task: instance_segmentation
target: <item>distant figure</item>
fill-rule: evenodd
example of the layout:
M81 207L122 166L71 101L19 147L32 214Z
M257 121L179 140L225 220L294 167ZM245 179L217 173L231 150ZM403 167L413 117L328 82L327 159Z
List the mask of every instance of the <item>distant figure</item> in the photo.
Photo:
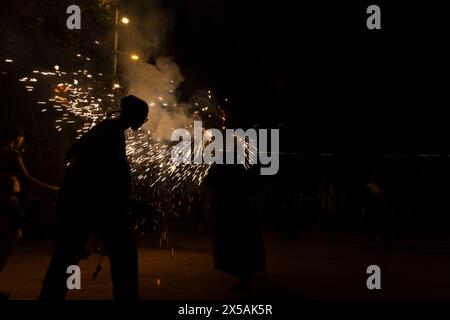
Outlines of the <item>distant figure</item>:
M45 191L57 192L58 188L42 182L30 175L24 164L21 150L25 142L23 131L17 128L7 128L3 133L1 137L0 162L0 272L2 271L14 249L18 240L21 236L21 227L24 217L20 196L22 190L22 186L26 186L30 189ZM8 294L0 294L0 299L8 298Z
M211 169L204 183L206 187L214 191L214 203L213 248L213 260L215 268L237 277L239 283L231 288L232 292L243 293L251 293L254 273L264 271L265 267L265 253L260 226L260 218L252 208L249 198L251 187L249 183L249 172L240 164L214 164Z
M346 232L357 233L358 219L358 211L355 205L355 199L353 187L349 184L343 187L343 190L340 196L339 206L338 208L339 216L342 221L342 225Z
M137 249L128 218L130 183L130 170L126 155L124 131L131 127L135 131L147 121L148 105L143 100L131 95L121 99L120 116L114 119L108 119L98 124L74 143L67 154L68 169L59 194L58 205L61 216L61 223L52 258L41 291L40 300L63 300L66 294L67 266L78 265L87 241L93 232L97 232L101 238L110 261L113 286L113 295L115 300L138 300L138 278Z
M280 237L288 239L293 239L298 237L298 216L301 209L300 206L301 196L300 192L292 191L287 193L287 195L283 205L282 216L281 232Z
M337 201L336 192L334 187L327 178L322 178L319 186L317 195L319 204L319 228L328 232L329 236L329 243L337 243L338 224L337 217Z
M372 249L377 244L379 235L380 237L381 235L385 249L389 249L393 241L391 228L390 215L390 210L376 172L374 170L365 185L363 195L363 202L362 206L364 211L364 218L366 223L368 238L368 243L367 248Z

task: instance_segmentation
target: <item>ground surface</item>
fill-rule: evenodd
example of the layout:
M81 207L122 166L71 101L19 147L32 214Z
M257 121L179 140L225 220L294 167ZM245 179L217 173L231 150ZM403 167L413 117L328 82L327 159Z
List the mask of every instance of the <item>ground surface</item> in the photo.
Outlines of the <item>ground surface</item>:
M382 247L369 251L364 249L362 238L342 236L338 245L329 245L324 235L310 233L301 235L298 239L282 239L273 234L265 234L265 241L267 258L266 271L255 276L255 298L281 299L450 299L450 241L445 239L428 238L419 240L410 238L399 239L391 251L384 251ZM147 235L139 240L139 265L140 295L142 299L156 300L163 299L241 299L247 296L232 293L227 289L235 283L234 278L213 268L211 250L211 237L207 235L188 235L174 234L171 238L174 248L174 255L172 259L171 249L161 249L156 235ZM36 299L48 264L52 247L52 242L39 242L41 243L18 247L0 276L0 291L11 293L13 299ZM112 299L108 261L104 262L105 267L96 281L91 279L97 260L97 255L93 255L80 263L82 274L82 289L69 291L68 299ZM366 267L373 264L380 265L382 289L369 291L366 286ZM156 284L160 278L160 286Z

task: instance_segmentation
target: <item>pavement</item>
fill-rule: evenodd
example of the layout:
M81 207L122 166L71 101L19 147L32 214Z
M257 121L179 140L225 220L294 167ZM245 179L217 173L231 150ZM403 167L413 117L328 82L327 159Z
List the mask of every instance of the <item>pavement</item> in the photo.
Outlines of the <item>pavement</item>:
M167 248L160 248L158 235L152 234L145 235L138 240L140 298L146 300L237 300L250 298L271 300L276 299L310 300L361 300L450 299L450 239L440 238L421 238L413 237L398 239L392 249L386 252L381 245L370 250L364 249L364 239L355 236L341 235L338 244L329 244L325 235L314 233L305 233L294 239L283 239L272 233L264 233L266 253L266 271L255 275L254 290L251 296L233 293L228 289L237 282L235 278L213 268L212 259L211 235L207 234L198 235L170 234ZM0 275L0 292L9 292L14 300L33 300L37 298L46 269L48 265L52 248L52 241L43 241L25 246L19 246ZM94 254L79 263L82 272L81 289L69 291L67 300L112 300L109 264L105 259L103 270L96 280L91 279L99 256ZM366 272L369 265L378 265L381 271L381 290L369 290L365 284L369 276Z

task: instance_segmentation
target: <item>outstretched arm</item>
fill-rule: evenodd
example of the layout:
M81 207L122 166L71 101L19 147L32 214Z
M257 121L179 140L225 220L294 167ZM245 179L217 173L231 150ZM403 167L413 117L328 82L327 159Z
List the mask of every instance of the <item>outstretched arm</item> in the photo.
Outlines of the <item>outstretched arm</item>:
M18 156L17 160L18 162L18 166L20 173L21 177L23 178L25 183L30 185L35 188L42 190L54 192L58 192L59 188L58 187L47 184L31 176L28 171L25 165L21 156Z

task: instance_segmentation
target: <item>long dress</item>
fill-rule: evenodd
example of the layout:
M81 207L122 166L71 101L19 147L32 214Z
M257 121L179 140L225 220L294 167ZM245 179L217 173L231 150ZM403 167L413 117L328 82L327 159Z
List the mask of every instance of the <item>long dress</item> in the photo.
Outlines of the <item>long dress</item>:
M248 198L249 186L247 179L247 173L242 165L220 165L214 164L205 182L207 187L215 191L215 215L213 233L213 259L215 268L226 272L232 275L239 276L265 270L265 252L260 229L259 220L256 213L252 209Z

